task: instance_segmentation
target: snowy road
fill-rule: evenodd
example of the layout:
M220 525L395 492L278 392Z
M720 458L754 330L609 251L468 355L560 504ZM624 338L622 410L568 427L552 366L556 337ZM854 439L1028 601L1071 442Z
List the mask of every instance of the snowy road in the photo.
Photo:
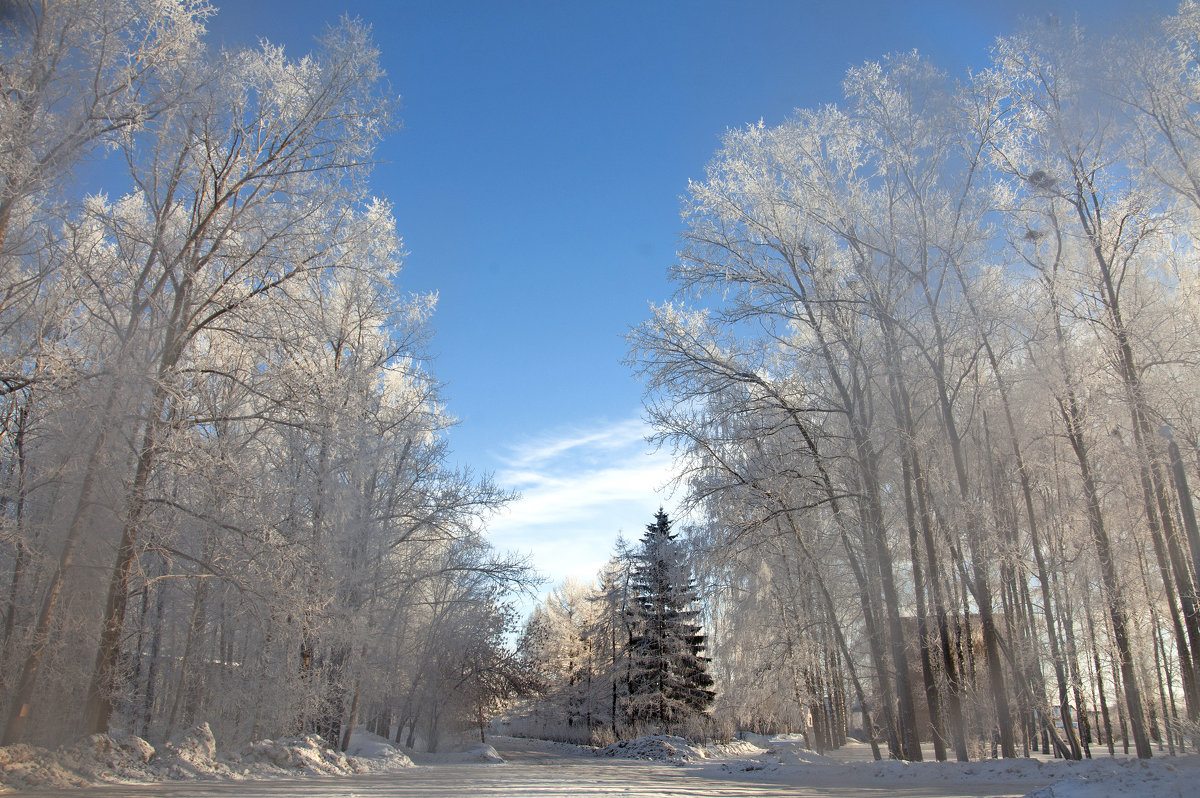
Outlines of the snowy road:
M492 742L508 762L504 764L456 763L422 765L399 773L333 778L290 779L249 782L179 782L127 787L107 787L32 793L40 798L270 798L293 796L301 798L451 798L458 796L477 798L527 796L534 798L587 798L591 796L626 796L630 798L658 798L690 796L709 798L750 798L754 796L795 796L799 798L840 798L880 796L953 798L959 796L1019 796L1044 785L1027 781L1011 784L958 782L935 785L901 785L889 779L854 777L849 773L800 786L753 780L754 773L718 774L719 764L677 766L653 762L603 759L587 756L572 756L535 741L501 740Z

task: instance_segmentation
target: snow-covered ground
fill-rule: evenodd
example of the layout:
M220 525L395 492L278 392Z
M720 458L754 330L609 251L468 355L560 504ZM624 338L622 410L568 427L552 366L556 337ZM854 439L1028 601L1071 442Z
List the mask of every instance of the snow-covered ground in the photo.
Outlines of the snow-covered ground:
M991 759L968 763L927 761L916 763L896 761L872 761L868 745L855 742L825 757L805 749L801 741L773 738L754 740L761 753L730 757L704 765L700 771L712 776L725 775L739 779L760 780L805 787L815 795L838 794L837 790L848 786L872 791L881 789L891 795L934 796L969 795L1026 795L1032 798L1105 798L1121 796L1192 798L1200 794L1200 756L1171 757L1163 756L1147 761L1121 756L1104 756L1079 762L1039 758Z
M1112 796L1190 798L1200 794L1200 756L1161 757L1148 761L1104 757L1079 763L1026 759L955 763L872 762L866 745L853 744L827 757L814 754L793 737L761 737L703 748L677 738L658 736L600 749L503 737L438 755L414 755L417 764L379 738L357 736L349 757L321 749L310 737L254 745L233 756L219 756L201 731L173 746L150 754L131 740L113 742L107 754L97 739L57 755L55 767L76 767L74 785L91 784L86 790L64 789L65 783L37 793L41 796L167 798L317 796L434 798L522 796L583 798L618 793L633 798L697 795L713 798L790 795L805 798L875 795L950 798L958 796L1031 796L1035 798L1108 798ZM0 749L0 779L7 780L13 771L13 749ZM111 766L129 760L143 760L140 766ZM133 785L153 779L169 779L158 783Z
M96 734L76 744L51 751L22 744L0 748L0 791L92 787L103 783L130 784L219 780L236 781L302 776L335 776L396 771L413 767L413 762L403 753L375 735L356 734L346 754L328 748L319 737L309 736L276 740L260 740L234 752L218 752L216 742L207 724L202 724L157 750L139 736L112 737Z
M1028 795L1032 798L1105 798L1109 796L1200 796L1200 756L1164 757L1149 761L1106 756L1082 762L1029 758L959 763L872 761L869 746L855 742L825 757L809 750L797 734L772 737L755 736L719 746L699 747L679 738L656 736L618 743L596 751L597 755L674 763L709 778L785 784L814 795L839 794L847 788L907 795ZM718 787L711 795L722 795Z

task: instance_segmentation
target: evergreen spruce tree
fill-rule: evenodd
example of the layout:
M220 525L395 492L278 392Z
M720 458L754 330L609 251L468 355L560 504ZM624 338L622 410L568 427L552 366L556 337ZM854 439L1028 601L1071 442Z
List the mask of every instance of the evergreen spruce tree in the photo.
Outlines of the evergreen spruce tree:
M709 660L701 655L705 639L697 622L696 594L681 548L676 543L667 514L660 508L642 539L641 549L634 559L631 609L633 634L630 641L629 712L633 722L657 725L667 732L706 712L714 700L713 681L707 670Z

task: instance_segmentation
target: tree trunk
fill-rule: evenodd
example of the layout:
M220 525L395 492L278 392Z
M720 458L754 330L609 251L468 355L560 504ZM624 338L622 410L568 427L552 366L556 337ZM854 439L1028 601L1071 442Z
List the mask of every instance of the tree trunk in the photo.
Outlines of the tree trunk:
M146 505L146 492L153 467L160 420L171 404L162 381L156 386L151 403L154 413L147 421L139 450L137 465L127 504L126 517L109 586L101 635L89 688L84 724L90 733L107 733L120 683L121 636L123 631L133 568L138 558L141 526Z
M189 727L197 720L193 715L197 698L192 695L199 689L194 683L192 673L196 651L204 622L209 580L201 578L196 586L191 614L185 641L183 653L180 661L175 693L167 725L167 737L171 736L182 727Z
M1017 470L1030 538L1030 547L1034 556L1043 606L1043 615L1050 652L1055 672L1056 682L1067 742L1070 748L1070 758L1076 760L1082 759L1080 744L1071 719L1066 665L1054 623L1054 604L1051 594L1051 585L1040 538L1040 530L1034 506L1031 482L1018 439L1008 395L1007 383L1003 378L997 359L990 344L985 337L984 346L992 372L997 384L1009 438Z
M1127 393L1147 520L1153 534L1159 523L1166 543L1183 609L1184 621L1190 643L1193 670L1191 687L1196 698L1200 700L1200 689L1194 669L1200 653L1200 561L1193 562L1193 571L1189 570L1180 548L1159 462L1151 445L1150 413L1142 385L1143 374L1134 351L1130 333L1125 323L1120 300L1121 279L1114 275L1112 259L1104 254L1101 230L1100 201L1091 182L1092 174L1082 175L1077 164L1072 203L1083 230L1090 240L1100 279L1100 297L1109 315L1109 328L1116 344L1116 365ZM1200 551L1200 534L1193 544L1193 557ZM1114 629L1114 634L1119 637L1125 632Z
M1098 490L1093 477L1089 458L1083 435L1081 416L1073 391L1069 388L1064 402L1060 402L1062 414L1067 426L1068 438L1078 461L1082 477L1089 527L1099 561L1114 639L1117 650L1122 682L1135 746L1138 758L1152 758L1152 753L1144 722L1144 711L1140 691L1137 683L1124 603L1107 532L1104 525Z
M889 373L894 411L902 440L901 463L906 524L908 530L909 546L916 610L916 619L922 675L936 761L946 761L946 740L941 708L940 693L933 668L930 646L932 636L929 631L925 584L918 541L917 512L914 500L914 473L919 473L919 462L914 441L915 432L913 428L908 393L904 386L900 372L900 356L895 346L890 344L888 360L893 365ZM884 324L885 335L889 328Z
M1094 673L1104 729L1104 733L1110 756L1115 756L1114 741L1110 713L1104 690L1104 681L1099 652L1098 642L1096 638L1093 618L1090 607L1084 606L1093 660Z
M1191 554L1193 570L1192 575L1193 583L1200 591L1200 531L1179 448L1168 425L1163 431L1168 440L1168 452L1172 482L1179 504L1181 517L1185 528Z
M84 469L82 482L56 568L41 605L32 639L33 643L24 663L11 699L12 703L1 745L12 745L21 741L25 725L31 714L32 698L57 611L68 571L72 567L76 551L82 539L87 512L91 508L101 463L106 446L108 426L111 421L118 396L118 387L115 383L110 387L98 425L99 432L93 444Z
M940 365L935 365L934 371L942 420L949 441L962 510L965 514L966 537L971 556L973 574L968 577L965 568L961 569L964 582L970 589L975 599L982 627L985 656L989 672L989 681L999 729L1001 752L1004 758L1016 757L1012 720L999 648L999 637L993 617L991 590L987 573L988 557L978 550L983 544L977 514L972 508L969 482L961 438L954 415L945 378Z
M145 738L150 739L160 668L161 670L160 656L165 609L165 599L164 590L161 585L155 585L155 606L148 666L146 677L146 684L140 718L140 729L136 732ZM160 564L163 574L167 569L161 558L156 558Z
M814 570L816 586L821 597L828 621L848 671L863 715L864 731L871 747L874 760L879 762L881 755L873 730L873 724L865 692L852 659L841 625L837 622L836 605L824 581L819 575L819 571ZM804 540L791 513L786 513L786 518L794 538L798 543L804 556L815 569L818 565ZM839 514L836 502L833 506L835 515ZM856 568L855 574L861 581L861 576Z
M915 714L915 708L900 616L900 605L884 523L878 476L876 472L877 460L874 448L867 439L866 430L859 427L854 435L859 458L859 469L864 489L863 518L866 523L867 544L880 578L895 685L898 727L901 758L910 761L922 761L922 754Z
M361 678L357 678L355 684L351 705L348 717L344 727L344 731L338 743L338 750L346 752L350 745L350 740L355 727L359 706L361 691Z
M1078 713L1079 736L1084 756L1090 759L1091 755L1089 743L1089 727L1087 721L1087 708L1082 696L1082 682L1079 669L1079 656L1075 638L1075 628L1072 610L1070 602L1061 602L1063 607L1063 625L1067 650L1067 659L1072 687L1075 697L1075 703ZM1064 727L1067 722L1067 717L1064 713Z
M16 551L3 630L0 634L0 649L7 649L7 645L14 631L20 589L25 563L28 555L24 519L24 509L26 494L27 463L25 455L25 437L28 421L28 398L18 411L16 434L14 438L15 461L12 466L16 473L16 481L14 506L15 544ZM2 251L2 240L0 240L0 251Z

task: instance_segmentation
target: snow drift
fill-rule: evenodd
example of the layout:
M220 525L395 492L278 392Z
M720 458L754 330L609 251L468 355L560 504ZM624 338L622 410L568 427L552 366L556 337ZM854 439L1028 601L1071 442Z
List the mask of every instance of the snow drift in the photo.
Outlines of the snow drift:
M666 735L649 735L630 740L619 741L594 751L597 756L605 756L618 758L686 763L705 758L703 749L681 737Z
M157 749L141 738L131 735L117 737L95 734L74 745L52 751L22 744L0 748L0 789L81 787L99 783L147 783L172 780L251 779L287 775L311 775L328 776L397 770L413 766L409 757L379 738L368 735L355 735L348 755L330 748L321 737L313 735L285 739L256 741L235 752L219 753L211 730L205 722Z

